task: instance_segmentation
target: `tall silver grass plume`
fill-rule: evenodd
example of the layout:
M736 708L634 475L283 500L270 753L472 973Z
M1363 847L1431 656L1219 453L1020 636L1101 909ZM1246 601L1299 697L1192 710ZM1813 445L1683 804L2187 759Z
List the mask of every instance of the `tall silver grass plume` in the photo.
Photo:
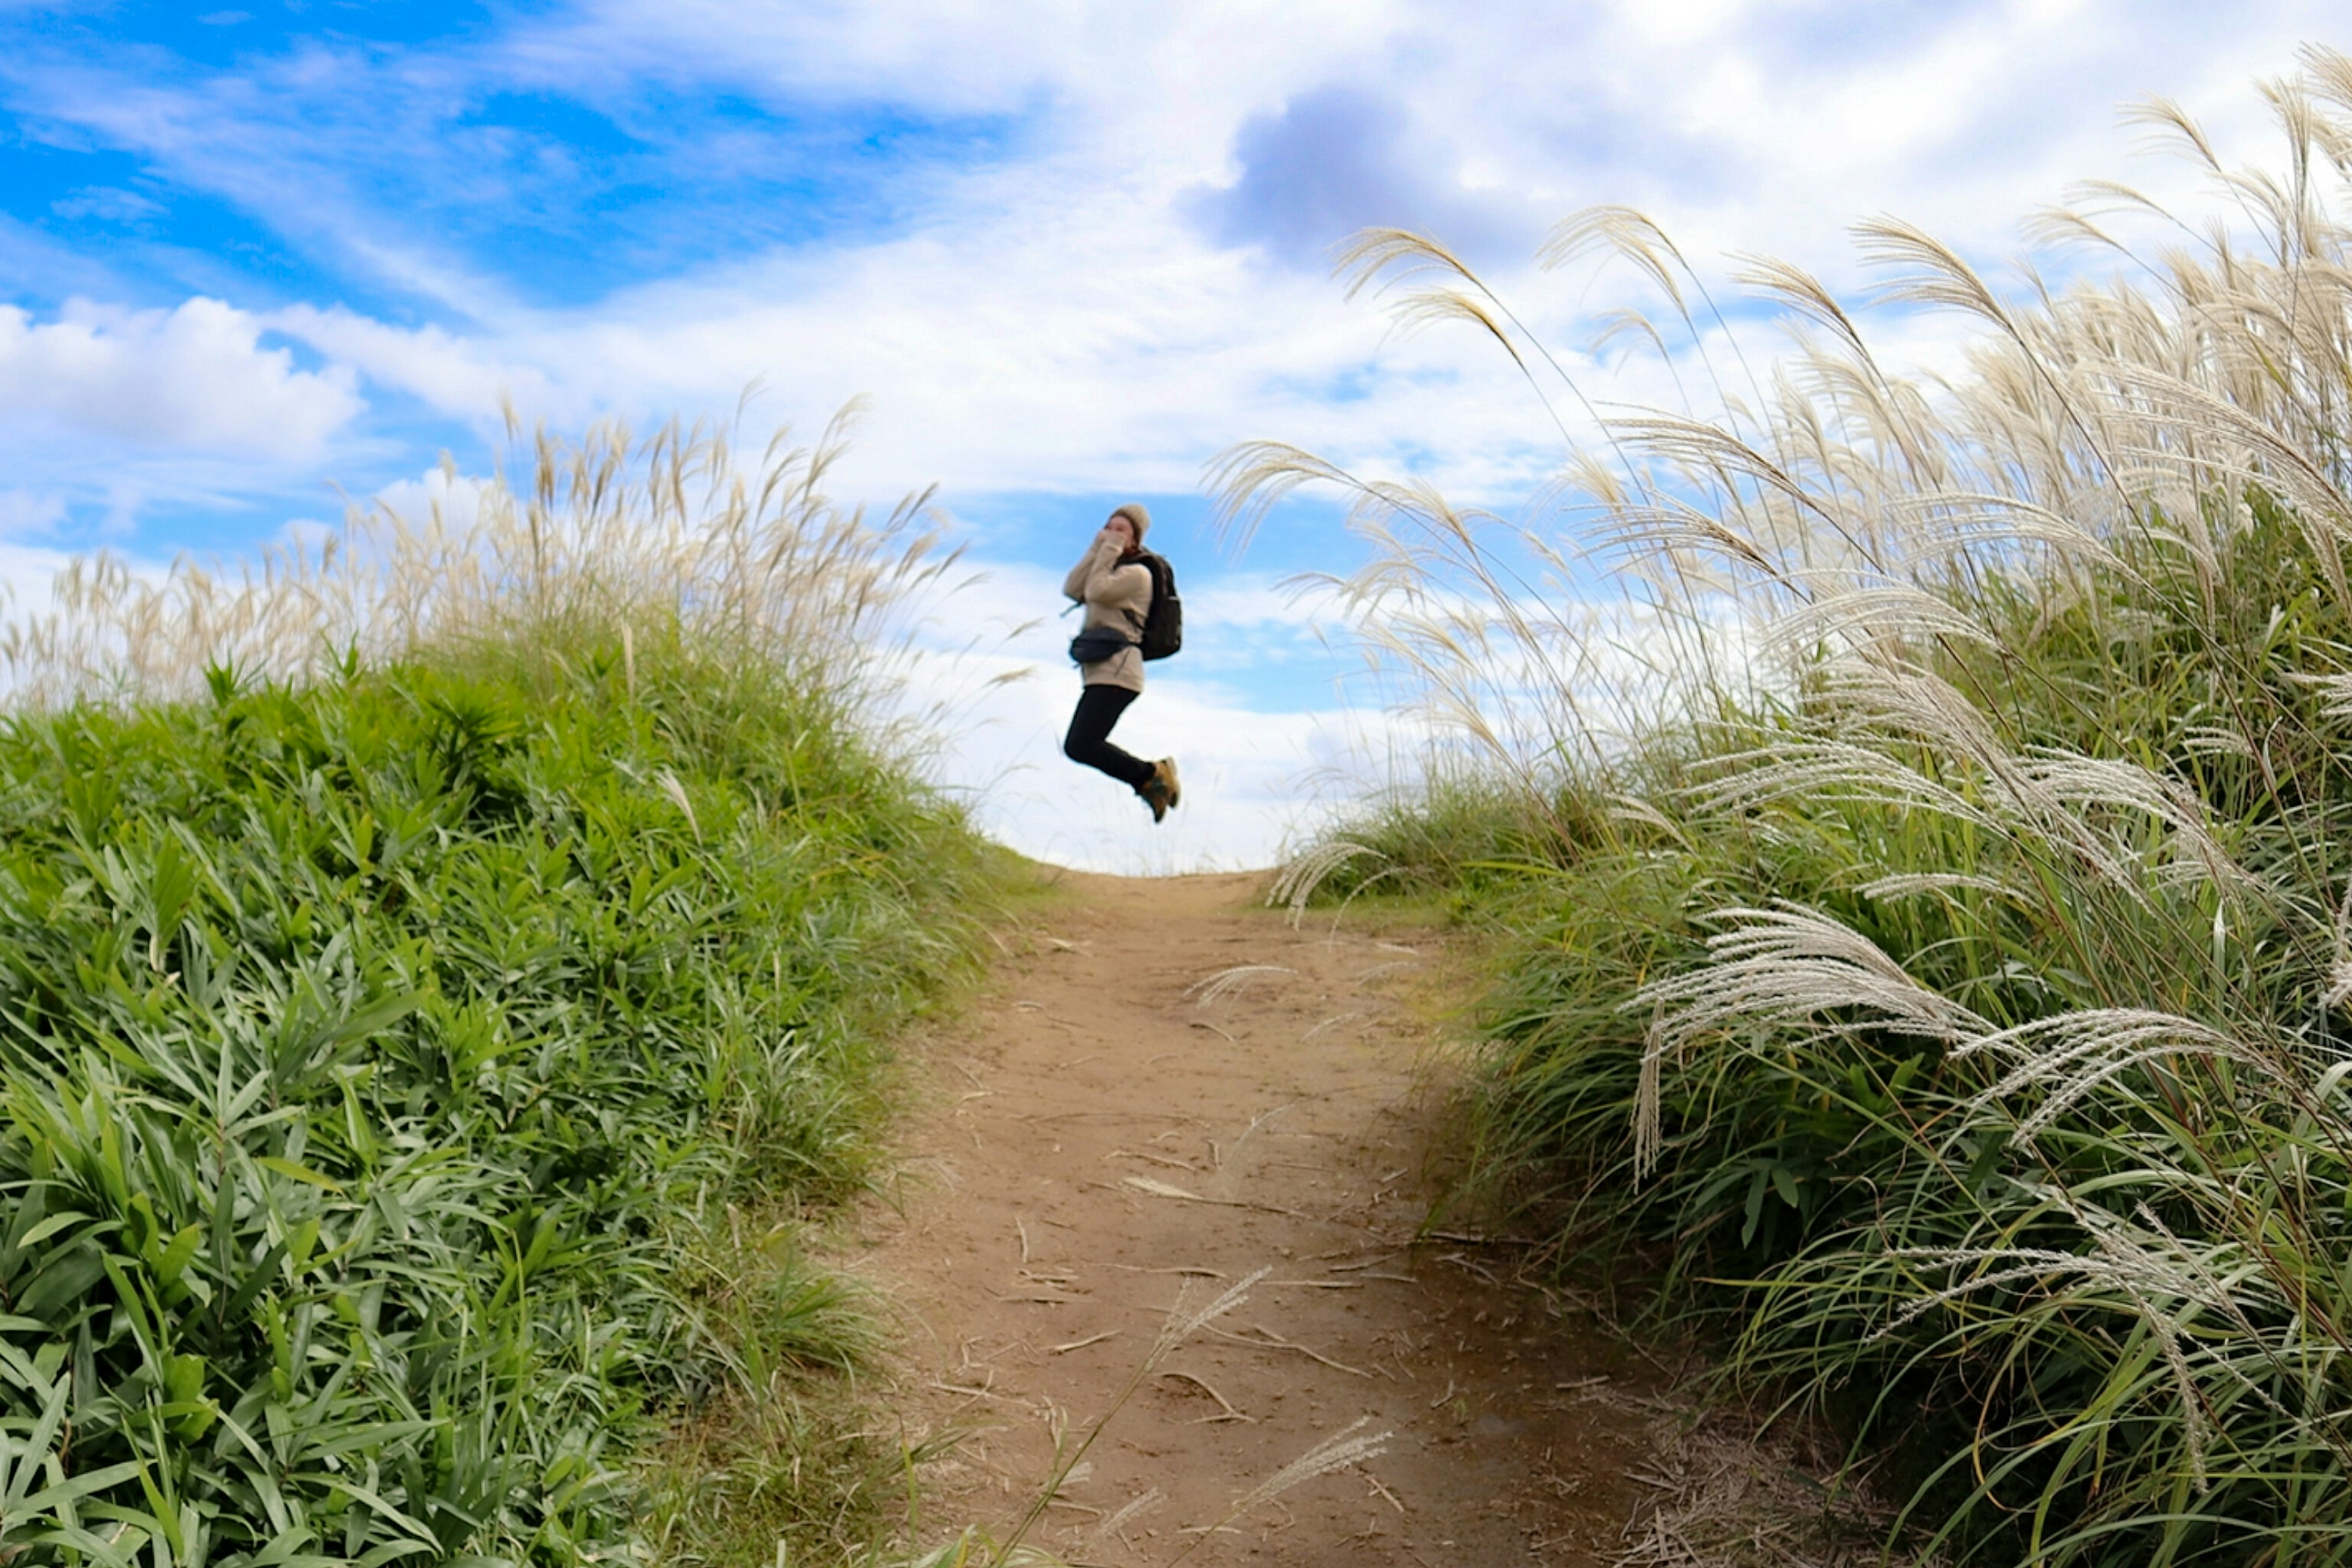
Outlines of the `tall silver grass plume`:
M1652 1010L1635 1106L1635 1167L1637 1180L1652 1173L1662 1148L1663 1066L1667 1056L1710 1031L1738 1025L1809 1026L1831 1035L1877 1027L1958 1046L1993 1033L1993 1026L1969 1008L1919 983L1873 942L1827 914L1792 903L1769 909L1734 908L1717 911L1713 919L1738 922L1708 939L1708 963L1643 986L1622 1008Z
M2200 1492L2209 1485L2207 1459L2214 1430L2212 1407L2197 1373L2205 1368L2274 1407L2278 1401L2232 1365L2222 1342L2206 1343L2189 1332L2190 1320L2204 1313L2223 1319L2258 1342L2267 1339L2255 1326L2244 1297L2270 1297L2260 1271L2232 1267L2218 1275L2193 1248L2163 1226L2143 1203L2140 1226L2058 1191L2053 1202L2080 1226L2095 1245L2090 1254L2053 1248L1911 1248L1891 1254L1897 1260L1953 1274L1973 1271L1916 1300L1872 1333L1873 1340L1889 1337L1932 1310L1985 1291L2033 1283L2053 1301L2125 1310L2144 1323L2159 1346L2182 1410L2192 1481ZM2048 1283L2062 1279L2077 1282L2074 1294L2061 1294ZM2280 1298L2261 1301L2263 1312L2287 1306ZM2084 1289L2113 1292L2105 1298L2082 1294Z
M1738 1019L1788 1025L1816 1019L1826 1011L1854 1009L1871 1015L1871 1022L1823 1026L1842 1034L1871 1026L1958 1045L1993 1032L1991 1025L1967 1006L1919 983L1874 943L1828 914L1801 905L1781 902L1769 909L1737 907L1717 911L1711 919L1736 923L1708 939L1709 961L1700 968L1647 984L1623 1005L1662 1010L1659 1027L1675 1042Z
M1228 1512L1227 1519L1239 1517L1296 1486L1333 1472L1365 1462L1384 1453L1393 1434L1392 1430L1360 1436L1372 1419L1368 1415L1326 1437L1239 1499Z
M1327 840L1314 846L1283 864L1269 886L1265 903L1269 907L1286 905L1293 930L1302 923L1306 907L1321 883L1351 860L1363 856L1385 861L1390 858L1371 847L1342 838Z
M2352 999L2352 878L2347 878L2343 897L2337 904L2330 932L2332 961L2323 1004L2329 1007L2341 1007Z
M1124 1544L1120 1532L1124 1526L1157 1508L1166 1500L1165 1495L1156 1485L1136 1497L1097 1523L1087 1534L1087 1543L1090 1550L1116 1542Z
M1182 994L1194 999L1197 1006L1206 1008L1263 979L1272 976L1297 974L1297 971L1291 967L1275 964L1244 964L1227 968L1187 986Z
M2210 1248L2192 1245L2176 1234L2145 1200L2135 1202L2132 1214L2146 1232L2158 1237L2178 1273L2194 1279L2199 1288L2195 1304L2226 1319L2246 1343L2261 1346L2266 1359L2281 1340L2275 1330L2266 1331L2248 1310L2250 1301L2267 1312L2279 1292L2237 1289L2216 1273L2212 1265L2218 1256L2236 1273L2242 1253L2236 1247ZM2271 1390L2247 1374L2235 1358L2209 1349L2202 1359L2240 1388L2343 1458L2352 1452L2332 1416L2293 1410ZM2200 1404L2209 1422L2212 1415L2209 1404Z
M655 782L665 796L677 807L686 819L698 844L702 838L702 834L692 802L684 786L671 769L664 768L656 775Z
M11 700L42 707L96 700L200 696L207 668L225 667L249 679L300 679L350 650L373 662L401 657L424 646L500 637L524 626L586 622L620 630L633 675L636 629L657 621L791 663L811 678L830 670L835 686L866 668L857 650L887 631L911 593L950 567L928 493L908 497L882 521L835 505L823 488L855 420L849 408L810 447L794 447L781 432L754 462L740 461L724 430L669 424L641 443L618 423L593 425L572 447L540 432L516 450L522 474L469 480L445 467L441 492L418 516L353 507L335 536L275 548L219 571L186 557L154 574L103 554L74 562L57 575L47 608L16 613L0 630L0 658Z
M1960 891L1979 892L2011 902L2023 901L2023 891L1996 878L1977 874L1957 873L1897 873L1876 878L1859 885L1855 890L1874 901L1898 900L1929 894Z
M1654 1173L1663 1149L1663 1071L1668 1039L1663 1003L1655 1003L1645 1037L1638 1075L1634 1124L1635 1144L1635 1180L1637 1184Z
M1651 827L1686 846L1690 841L1683 826L1649 800L1631 792L1615 792L1609 796L1610 816L1614 820Z
M1201 1544L1254 1510L1297 1486L1328 1474L1364 1463L1385 1453L1393 1431L1360 1436L1372 1418L1367 1415L1325 1438L1235 1500L1223 1516L1209 1526L1191 1527L1195 1538L1167 1563L1169 1568L1189 1557Z
M1700 810L1721 812L1743 811L1779 801L1836 798L1930 812L2006 837L2011 826L1973 798L1881 746L1853 740L1796 737L1767 749L1730 752L1705 760L1701 778L1685 787L1685 798Z
M1907 655L1914 649L1932 642L1968 643L1990 648L2001 646L2001 637L1992 627L1946 596L1907 583L1885 583L1845 587L1818 594L1810 603L1793 608L1767 631L1763 646L1784 656L1798 655L1821 645L1837 643L1857 651Z
M1891 521L1901 523L1916 561L1978 557L1988 550L2021 544L2041 545L2075 564L2091 564L2130 576L2128 563L2079 512L2053 510L2025 497L1938 488L1919 493L1889 495L1885 503Z
M2041 1098L2032 1110L2014 1123L2014 1135L2022 1148L2032 1149L2035 1137L2105 1084L2133 1068L2181 1055L2225 1059L2264 1072L2277 1070L2279 1057L2196 1020L2151 1009L2105 1008L2078 1010L2034 1020L1956 1045L1948 1054L1955 1060L1980 1053L2007 1059L2015 1064L1999 1080L1971 1099L1972 1110L1993 1110L2031 1090Z
M2181 747L2190 755L2204 758L2228 758L2251 762L2258 760L2258 753L2252 742L2239 730L2223 725L2189 725L2180 731Z
M1193 1287L1189 1276L1180 1284L1178 1296L1161 1329L1147 1363L1156 1365L1166 1354L1218 1319L1245 1304L1250 1289L1272 1272L1271 1267L1260 1267L1240 1279L1197 1310L1191 1308L1188 1300Z
M1893 1255L1903 1261L1955 1271L1965 1268L1979 1271L1916 1300L1871 1335L1874 1339L1888 1337L1934 1310L1987 1290L2064 1278L2112 1290L2125 1310L2141 1319L2159 1343L2186 1415L2192 1471L2200 1490L2206 1483L2204 1457L2210 1438L2210 1414L2200 1390L2181 1329L2188 1308L2216 1305L2184 1295L2179 1288L2183 1276L2157 1258L2131 1248L2113 1249L2102 1239L2097 1256L2051 1249L1919 1249ZM2165 1296L2184 1302L2181 1311L2167 1311L2157 1304ZM2104 1303L2082 1298L2078 1304L2087 1307Z
M2151 868L2138 852L2096 826L2084 807L2122 808L2155 816L2174 833L2170 859L2190 865L2219 884L2246 885L2249 876L2213 839L2200 803L2182 786L2132 763L2048 750L2026 757L2002 744L1986 717L1944 677L1917 668L1873 667L1847 660L1826 667L1826 694L1859 729L1843 742L1838 756L1854 769L1856 794L1874 794L1890 804L1933 804L1955 816L2015 837L2057 842L2107 885L2145 905ZM1923 743L1934 753L1977 773L1992 787L1980 805L1889 756L1868 763L1858 753L1877 753L1889 737ZM1814 760L1818 748L1799 745L1784 763L1759 759L1757 780L1736 787L1749 797L1790 795L1807 776L1831 787L1848 787ZM1895 790L1913 791L1914 799L1905 802Z
M1825 670L1824 697L1837 711L1864 726L1864 738L1894 736L1926 743L1935 753L1976 769L2024 799L2017 780L2018 762L1988 719L1969 697L1940 674L1913 666L1888 666L1846 660L1832 662Z
M2173 837L2168 847L2176 858L2220 888L2267 890L2267 882L2241 865L2214 837L2205 803L2183 783L2126 759L2092 757L2072 752L2049 752L2023 764L2021 772L2050 797L2075 813L2093 807L2139 813L2162 824Z
M2334 674L2323 675L2297 674L2289 678L2317 689L2321 696L2321 711L2328 717L2340 721L2352 721L2352 674Z

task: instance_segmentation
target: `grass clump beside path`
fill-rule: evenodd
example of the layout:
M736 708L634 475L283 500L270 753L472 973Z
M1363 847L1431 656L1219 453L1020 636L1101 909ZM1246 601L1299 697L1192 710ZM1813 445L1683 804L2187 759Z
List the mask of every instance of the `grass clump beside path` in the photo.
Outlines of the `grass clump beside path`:
M2165 248L2134 277L2004 294L1927 236L1885 222L1864 231L1897 299L1969 312L1983 330L1966 375L1940 386L1899 380L1829 291L1791 268L1758 264L1747 279L1816 331L1756 395L1616 422L1609 458L1578 469L1579 526L1609 541L1643 589L1609 626L1527 587L1570 558L1556 539L1454 514L1426 492L1362 486L1363 514L1395 549L1360 582L1388 649L1486 742L1496 786L1370 817L1307 862L1339 887L1430 880L1503 934L1505 971L1490 1000L1477 1155L1485 1180L1548 1219L1561 1256L1639 1263L1661 1312L1711 1327L1727 1375L1829 1419L1906 1508L1910 1549L1971 1563L2312 1564L2352 1562L2352 473L2342 437L2352 415L2352 234L2328 213L2352 139L2352 60L2311 50L2303 75L2271 89L2293 146L2284 174L2215 172L2249 236L2189 225L2206 249ZM1704 317L1698 285L1656 230L1618 211L1571 224L1556 253L1629 255ZM1295 454L1259 452L1235 470L1244 489L1330 473ZM1406 237L1374 237L1367 264L1452 265ZM1457 268L1415 308L1471 313L1480 287ZM2159 105L2150 115L2209 157L2196 129ZM2113 237L2080 214L2044 232Z
M714 1516L761 1490L759 1557L841 1507L842 1431L797 1425L792 1369L847 1363L861 1331L838 1284L799 1258L795 1217L858 1183L877 1105L882 1042L968 961L996 865L963 824L863 742L850 650L801 630L777 644L709 622L752 595L683 595L665 555L590 551L632 595L564 573L485 572L503 594L449 603L397 652L245 679L216 664L200 694L30 708L0 728L0 1562L178 1564L474 1560L562 1563L712 1542ZM650 1472L647 1446L674 1426L689 1434ZM72 645L117 647L131 616ZM818 513L763 523L777 537Z

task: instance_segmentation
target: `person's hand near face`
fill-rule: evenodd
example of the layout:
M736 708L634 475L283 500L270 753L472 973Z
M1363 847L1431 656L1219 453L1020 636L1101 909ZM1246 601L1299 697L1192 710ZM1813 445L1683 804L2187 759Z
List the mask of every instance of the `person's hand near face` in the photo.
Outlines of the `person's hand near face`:
M1087 630L1072 641L1072 653L1084 673L1081 695L1062 747L1066 757L1126 784L1148 805L1156 824L1182 799L1173 757L1148 763L1111 742L1108 736L1120 716L1143 689L1139 638L1148 624L1149 595L1135 604L1137 584L1125 571L1130 563L1146 578L1140 538L1150 523L1140 505L1131 504L1111 513L1063 586L1066 597L1087 605ZM1101 659L1088 656L1103 649L1105 637L1128 647L1112 647ZM1122 616L1134 624L1122 629L1116 622ZM1109 555L1115 571L1105 567L1104 555Z

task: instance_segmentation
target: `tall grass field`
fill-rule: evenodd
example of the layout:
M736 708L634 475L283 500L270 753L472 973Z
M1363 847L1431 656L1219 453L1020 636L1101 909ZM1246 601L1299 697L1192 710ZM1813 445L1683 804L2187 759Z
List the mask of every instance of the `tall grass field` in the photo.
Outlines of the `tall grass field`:
M445 517L361 520L336 544L232 581L187 568L157 581L98 563L66 583L57 610L18 622L8 649L16 702L0 731L0 1563L572 1563L725 1552L721 1515L750 1521L761 1561L798 1532L822 1545L860 1459L848 1436L803 1420L797 1372L853 1363L863 1330L842 1285L803 1258L801 1221L856 1187L880 1100L882 1043L968 962L992 864L959 818L910 781L876 730L864 653L901 588L936 567L916 508L876 522L824 501L826 447L738 458L711 433L601 430L577 449L542 440L519 484L473 487Z
M1353 257L1363 283L1401 287L1408 316L1461 321L1495 336L1583 439L1549 508L1512 520L1458 510L1425 489L1360 482L1286 447L1241 451L1226 471L1236 518L1307 479L1350 485L1380 559L1351 587L1386 659L1466 736L1423 789L1361 815L1300 863L1328 889L1420 886L1497 935L1475 1115L1479 1178L1547 1231L1560 1259L1610 1259L1662 1317L1708 1334L1734 1383L1830 1426L1901 1510L1904 1552L1965 1563L2301 1565L2352 1562L2352 235L2337 216L2352 165L2352 59L2317 48L2265 92L2285 140L2275 167L2237 169L2168 105L2139 111L2209 181L2212 199L2184 212L2104 185L2030 231L2067 276L1984 272L1927 234L1887 220L1860 230L1883 317L1966 326L1966 354L1943 376L1898 374L1874 348L1870 313L1789 266L1743 262L1741 300L1721 300L1654 225L1613 208L1564 225L1547 259L1633 268L1661 300L1633 336L1665 348L1692 403L1588 418L1602 402L1450 254L1416 236L1367 235ZM1750 343L1759 315L1790 328L1790 343Z

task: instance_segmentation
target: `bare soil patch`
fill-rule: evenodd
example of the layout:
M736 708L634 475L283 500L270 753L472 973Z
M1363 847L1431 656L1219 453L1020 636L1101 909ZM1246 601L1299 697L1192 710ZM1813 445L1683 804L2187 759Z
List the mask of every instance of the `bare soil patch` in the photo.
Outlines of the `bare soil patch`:
M1660 1375L1635 1352L1508 1277L1510 1250L1424 1223L1444 1139L1442 1096L1420 1091L1437 1034L1427 995L1442 958L1439 933L1322 918L1297 930L1257 903L1258 876L1126 879L1068 874L1075 898L1043 920L960 1031L929 1049L898 1203L868 1216L866 1268L905 1309L898 1409L910 1441L961 1436L919 1472L927 1537L974 1521L1003 1534L1053 1471L1056 1434L1069 1441L1111 1410L1189 1280L1194 1305L1259 1268L1271 1268L1244 1305L1189 1341L1118 1411L1034 1534L1035 1543L1079 1562L1160 1563L1318 1441L1366 1417L1363 1434L1391 1433L1380 1458L1298 1485L1199 1545L1191 1562L1301 1564L1599 1563L1616 1558L1643 1532L1627 1528L1669 1477L1639 1479L1661 1454ZM1127 1504L1156 1489L1164 1500L1105 1530Z

